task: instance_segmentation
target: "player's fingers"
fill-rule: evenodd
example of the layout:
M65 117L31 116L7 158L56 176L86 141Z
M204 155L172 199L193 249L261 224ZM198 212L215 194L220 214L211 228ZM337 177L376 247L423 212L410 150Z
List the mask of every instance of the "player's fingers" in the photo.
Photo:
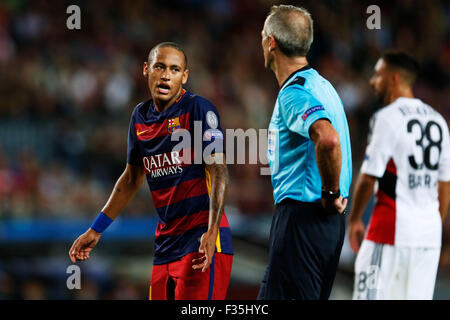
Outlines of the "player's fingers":
M211 250L206 250L206 254L205 255L206 259L204 267L203 266L202 272L204 272L208 269L212 262L212 260L214 253L214 249L210 251L212 252L208 252Z
M203 264L202 272L206 272L209 267L211 263L209 261L205 261L204 266Z
M193 269L195 270L202 269L204 267L204 263L200 264L197 264L192 266Z
M76 239L69 251L69 254L71 258L76 256L79 251L79 239Z
M69 255L70 259L74 264L76 261L76 259L75 254L73 250L73 245L69 250Z
M357 248L355 244L355 242L352 236L350 239L350 246L353 252L355 253L357 252Z
M210 254L209 254L208 250L205 250L205 261L203 265L202 272L205 272L209 266L211 262Z
M204 256L206 255L199 255L191 260L193 261L191 262L198 261L204 261L206 257Z
M206 260L200 263L194 264L193 263L192 267L194 270L201 269L203 268L206 262Z
M350 245L354 253L357 253L359 250L359 245L360 247L359 240L359 236L356 232L352 231L350 234Z
M195 257L197 258L192 259L192 268L195 270L203 268L204 263L206 259L206 256L204 255L200 255L200 254Z
M73 253L74 249L76 248L77 244L79 241L77 238L73 243L69 251L69 253Z
M349 228L349 236L348 234L349 239L349 243L352 250L354 251L354 240L355 242L354 238L355 238L354 230L351 225Z
M195 264L199 264L204 262L206 258L204 255L203 257L197 258L192 260L192 263Z
M358 250L364 238L365 232L364 228L363 228L359 230L358 231Z
M84 250L80 250L78 253L78 255L84 259L86 259L89 255L89 250L88 252L85 248Z

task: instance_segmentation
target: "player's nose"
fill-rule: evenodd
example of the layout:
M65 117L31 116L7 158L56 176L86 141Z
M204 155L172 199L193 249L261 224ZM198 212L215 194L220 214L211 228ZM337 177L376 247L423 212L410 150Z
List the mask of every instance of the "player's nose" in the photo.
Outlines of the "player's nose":
M165 71L161 73L161 80L168 81L170 80L170 74L168 70L166 69Z

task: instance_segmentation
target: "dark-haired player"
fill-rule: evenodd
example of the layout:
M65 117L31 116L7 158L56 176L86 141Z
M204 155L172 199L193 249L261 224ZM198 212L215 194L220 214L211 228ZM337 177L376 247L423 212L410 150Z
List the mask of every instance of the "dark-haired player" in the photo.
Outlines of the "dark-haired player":
M418 63L404 52L390 50L384 53L375 65L375 73L369 82L384 107L375 113L371 121L371 131L365 157L355 189L349 227L350 244L353 250L358 253L355 265L354 299L432 299L440 255L442 228L442 223L447 212L450 194L450 153L449 132L445 119L429 105L414 97L412 87L418 72ZM361 219L364 210L375 189L376 201L367 232Z
M151 99L136 106L131 117L128 138L127 164L124 172L118 180L108 201L92 226L74 242L69 253L72 261L88 259L90 252L100 239L102 233L129 202L146 178L149 185L155 207L159 216L159 221L155 235L155 254L150 286L149 299L180 299L184 300L201 299L225 299L231 272L233 253L229 225L223 209L228 176L223 149L223 136L217 110L208 100L182 89L188 78L187 59L183 49L175 43L166 42L156 46L151 50L143 68L143 75L147 78ZM182 128L192 139L179 150L181 138L172 139ZM200 135L194 131L201 127Z

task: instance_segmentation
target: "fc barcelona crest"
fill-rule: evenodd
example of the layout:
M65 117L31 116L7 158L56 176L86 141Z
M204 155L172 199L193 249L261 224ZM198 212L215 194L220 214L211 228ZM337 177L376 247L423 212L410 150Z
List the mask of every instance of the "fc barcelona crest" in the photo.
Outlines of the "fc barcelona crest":
M180 128L180 124L179 117L177 117L168 120L168 130L171 134L172 133L177 129Z

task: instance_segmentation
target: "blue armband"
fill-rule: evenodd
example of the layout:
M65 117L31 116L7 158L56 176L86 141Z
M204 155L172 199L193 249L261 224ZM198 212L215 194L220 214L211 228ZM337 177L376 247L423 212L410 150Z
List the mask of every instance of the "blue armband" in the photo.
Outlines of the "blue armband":
M113 221L112 219L102 212L100 212L96 219L91 226L91 230L92 229L99 233L103 233L105 230Z

